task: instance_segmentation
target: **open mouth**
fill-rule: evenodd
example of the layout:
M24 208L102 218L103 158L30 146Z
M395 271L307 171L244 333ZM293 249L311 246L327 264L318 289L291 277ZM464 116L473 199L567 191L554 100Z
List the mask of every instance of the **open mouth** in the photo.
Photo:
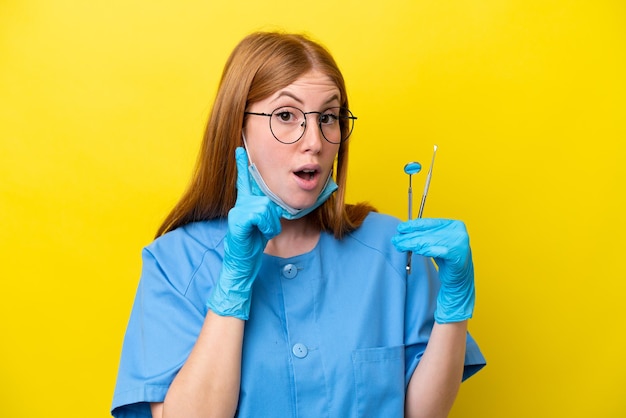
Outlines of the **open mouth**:
M314 170L303 170L295 172L295 175L305 180L310 181L314 179L318 171Z

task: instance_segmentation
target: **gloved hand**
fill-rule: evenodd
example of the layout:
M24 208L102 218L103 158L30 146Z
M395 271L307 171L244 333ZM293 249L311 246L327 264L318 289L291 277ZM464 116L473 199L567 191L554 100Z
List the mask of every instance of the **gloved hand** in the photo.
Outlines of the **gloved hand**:
M475 299L474 278L474 271L468 233L463 222L454 220L421 218L401 223L397 228L398 234L392 238L392 242L398 251L412 251L417 254L433 258L438 267L441 285L437 300L437 306L435 312L435 322L441 323L459 322L472 317Z
M208 308L218 315L236 317L244 320L248 319L252 286L261 266L263 251L268 241L280 233L281 229L279 207L265 196L253 195L250 188L250 180L247 156L243 148L239 147L236 150L237 176L237 197L235 206L228 213L228 228L224 243L224 256L221 274L207 303Z

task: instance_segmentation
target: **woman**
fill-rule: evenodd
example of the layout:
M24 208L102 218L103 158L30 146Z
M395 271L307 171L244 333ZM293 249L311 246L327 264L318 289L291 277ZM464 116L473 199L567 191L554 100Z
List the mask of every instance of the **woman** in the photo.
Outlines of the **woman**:
M343 78L332 57L323 47L300 35L257 32L245 38L234 50L226 65L205 134L197 168L190 187L159 229L156 240L144 250L142 276L127 330L112 411L117 417L356 417L447 416L462 380L484 366L484 359L466 329L474 304L473 269L469 241L464 225L458 221L423 219L402 223L363 204L344 204L349 140L355 117L351 114ZM407 275L405 251L413 251L412 272Z

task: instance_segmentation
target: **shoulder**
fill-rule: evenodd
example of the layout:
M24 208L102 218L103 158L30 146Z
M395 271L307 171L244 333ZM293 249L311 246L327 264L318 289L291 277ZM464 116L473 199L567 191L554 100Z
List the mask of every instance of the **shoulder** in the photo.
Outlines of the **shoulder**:
M374 245L376 243L384 243L384 245L389 245L391 237L397 233L397 226L401 221L397 218L390 215L375 212L371 212L363 222L361 226L354 231L350 233L351 237L360 241Z
M378 256L382 256L386 263L400 274L404 271L404 263L407 258L403 254L396 250L391 241L392 237L397 233L397 226L401 221L394 217L389 215L371 212L362 223L360 227L348 234L344 237L345 244L351 248L359 254L359 258L369 258L372 260L379 259Z
M203 264L214 266L220 266L223 253L223 241L226 234L227 223L225 219L191 223L169 232L157 238L143 250L143 276L146 280L150 276L163 277L175 287L185 289ZM214 268L208 268L211 272Z
M170 253L174 250L183 248L194 252L203 252L209 249L214 249L221 245L226 233L227 224L225 219L214 220L190 223L167 233L157 238L149 245L145 249L153 254Z

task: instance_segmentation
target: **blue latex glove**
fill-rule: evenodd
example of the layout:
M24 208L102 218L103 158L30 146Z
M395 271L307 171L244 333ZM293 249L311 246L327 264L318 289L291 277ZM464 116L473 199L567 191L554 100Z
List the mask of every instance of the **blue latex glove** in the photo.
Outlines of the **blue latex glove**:
M392 238L392 242L398 251L412 251L417 254L433 258L438 267L441 285L437 299L437 306L435 312L435 321L440 324L463 321L472 317L475 299L474 276L474 271L468 233L463 222L454 220L436 219L426 219L422 218L401 223L397 228L398 234Z
M238 147L236 151L237 175L237 198L235 206L228 213L228 229L224 242L224 256L222 269L215 288L206 305L215 313L222 316L231 316L247 320L249 315L252 286L261 266L263 252L268 241L280 233L281 229L280 220L280 208L268 198L264 196L253 195L251 191L247 156L243 148Z

